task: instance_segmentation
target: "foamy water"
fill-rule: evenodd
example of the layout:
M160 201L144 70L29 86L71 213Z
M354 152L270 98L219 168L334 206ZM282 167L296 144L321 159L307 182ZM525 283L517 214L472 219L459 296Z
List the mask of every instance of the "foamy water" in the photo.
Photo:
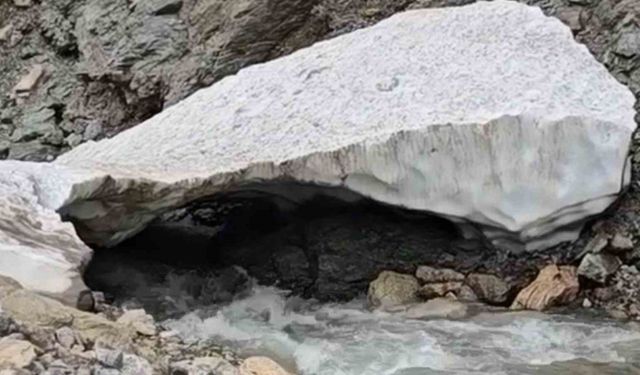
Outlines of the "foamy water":
M608 321L529 313L481 314L463 321L437 320L426 321L410 320L389 314L368 312L363 307L363 300L340 304L320 304L295 298L285 298L285 292L269 287L254 287L250 295L220 308L189 313L180 318L164 322L165 327L178 331L186 340L213 339L231 346L243 354L266 354L275 358L292 370L304 375L408 375L431 374L503 374L538 373L546 369L552 371L544 373L572 373L593 367L596 372L598 363L611 364L610 373L638 373L634 363L640 359L636 348L640 342L640 333L631 326ZM565 363L574 360L558 371L550 364Z

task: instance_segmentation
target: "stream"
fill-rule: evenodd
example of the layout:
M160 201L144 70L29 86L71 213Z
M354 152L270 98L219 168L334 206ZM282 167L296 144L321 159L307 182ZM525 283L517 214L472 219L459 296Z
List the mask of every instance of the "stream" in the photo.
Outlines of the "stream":
M286 292L272 287L254 286L248 295L223 306L209 306L163 322L165 328L177 331L186 340L212 339L232 347L241 355L268 355L303 375L406 375L439 374L640 374L640 330L634 325L620 323L592 316L549 315L529 312L482 313L463 321L441 320L420 321L401 318L391 314L366 311L363 298L344 303L321 304L295 297L287 298Z

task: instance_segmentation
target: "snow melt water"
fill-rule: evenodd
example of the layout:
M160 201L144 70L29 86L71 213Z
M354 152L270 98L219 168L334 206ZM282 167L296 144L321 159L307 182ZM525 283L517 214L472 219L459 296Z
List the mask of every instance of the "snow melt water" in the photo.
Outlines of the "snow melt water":
M267 354L299 373L305 375L408 375L431 374L530 374L538 373L567 374L579 371L584 375L592 368L595 374L607 370L617 374L640 373L640 353L636 348L640 342L640 333L631 326L604 320L528 313L484 313L463 321L439 320L424 321L407 319L385 313L367 311L360 300L338 304L322 304L293 297L288 298L284 291L269 287L254 287L249 295L224 306L204 308L164 322L165 327L176 331L187 340L211 339L230 345L241 354Z

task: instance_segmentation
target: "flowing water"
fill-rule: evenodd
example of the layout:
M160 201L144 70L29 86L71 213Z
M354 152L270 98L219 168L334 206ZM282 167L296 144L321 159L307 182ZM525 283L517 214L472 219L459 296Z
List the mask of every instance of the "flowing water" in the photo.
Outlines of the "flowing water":
M276 359L292 370L305 375L397 375L454 374L640 374L640 331L633 324L624 324L589 316L546 315L535 313L482 313L462 321L442 320L411 320L390 314L366 311L363 299L339 304L320 304L294 297L288 298L285 292L271 287L255 286L249 294L226 305L206 307L163 322L165 327L176 331L187 340L210 339L232 346L242 355L266 354Z

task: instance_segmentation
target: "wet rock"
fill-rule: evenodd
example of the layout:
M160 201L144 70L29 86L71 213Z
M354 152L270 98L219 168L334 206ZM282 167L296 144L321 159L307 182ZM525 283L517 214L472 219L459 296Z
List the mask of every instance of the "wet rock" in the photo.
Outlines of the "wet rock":
M367 298L370 307L375 308L387 308L408 303L415 302L417 298L417 293L419 289L419 284L416 278L411 275L402 274L390 271L383 271L375 280L370 283Z
M587 298L585 298L582 303L582 307L587 309L593 307L593 303Z
M144 309L136 309L134 310L129 310L125 311L123 315L119 319L118 317L117 323L132 327L135 331L142 335L151 336L156 335L156 328L154 319L151 315L147 314Z
M453 293L457 295L463 284L462 282L440 282L438 283L432 283L423 285L419 290L418 293L419 296L425 299L430 299L438 297L444 297L449 293Z
M31 364L37 356L35 346L29 342L24 340L19 340L5 337L5 338L0 339L0 368L5 367L25 368Z
M511 289L508 284L498 277L494 275L486 274L474 273L467 276L465 283L470 286L473 291L481 301L491 304L501 305L507 302L509 295Z
M580 289L576 267L549 265L540 271L536 279L528 286L519 293L512 305L510 309L525 309L542 311L555 306L566 304L575 300Z
M419 266L416 271L415 276L423 283L434 283L457 282L464 281L465 277L464 275L454 270L445 268L436 268L428 266Z
M582 260L578 268L578 275L579 275L593 281L603 284L607 281L609 277L615 273L622 263L616 256L605 253L600 253L596 254L587 254Z
M65 348L70 349L74 345L76 341L75 339L75 335L72 329L68 327L62 327L55 331L56 340Z
M237 369L227 361L220 357L198 357L193 359L176 362L170 365L170 375L207 375L211 374L228 375L239 375L239 370Z
M472 288L465 284L463 284L456 294L456 298L461 301L470 302L474 302L478 301L478 298Z
M284 370L281 366L274 361L266 357L257 357L250 357L244 360L242 364L239 368L239 375L291 375L288 371Z
M410 319L420 319L424 320L433 319L461 319L467 316L468 312L467 305L449 298L435 298L423 303L409 306L403 315Z

